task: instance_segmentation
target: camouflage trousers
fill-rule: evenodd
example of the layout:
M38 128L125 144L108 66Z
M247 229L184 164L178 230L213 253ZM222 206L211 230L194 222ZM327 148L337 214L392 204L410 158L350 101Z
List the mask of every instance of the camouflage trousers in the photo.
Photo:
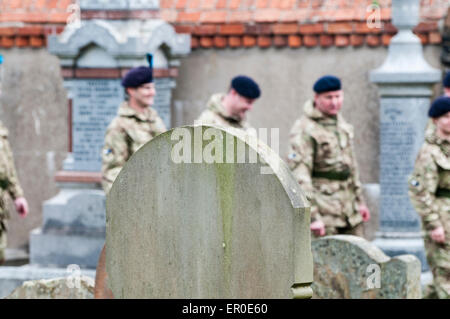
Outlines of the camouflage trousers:
M336 235L340 234L345 235L352 235L356 236L363 237L364 233L364 228L363 223L361 223L353 227L349 226L345 227L331 227L327 226L326 229L326 235Z
M3 260L4 260L5 256L5 252L7 245L6 223L6 221L0 218L0 219L0 265Z
M431 286L427 287L424 297L427 298L450 299L450 244L448 238L445 244L440 244L433 242L430 238L425 238L425 245L428 263L431 269L433 276L433 282Z
M353 227L350 226L346 227L336 227L326 226L326 231L325 236L338 235L352 235L360 237L364 237L364 228L363 223L361 223ZM311 232L312 239L316 238L320 238L319 236L315 236L313 232Z

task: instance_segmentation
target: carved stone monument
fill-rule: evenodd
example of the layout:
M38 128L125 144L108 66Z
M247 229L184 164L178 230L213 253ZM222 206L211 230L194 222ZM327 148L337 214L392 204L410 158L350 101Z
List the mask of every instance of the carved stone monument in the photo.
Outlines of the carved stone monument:
M108 284L116 298L310 298L313 267L310 242L310 219L309 208L298 184L286 165L274 151L256 139L239 130L233 129L224 130L211 126L186 126L161 134L145 145L131 157L115 181L107 199L106 260Z
M379 248L362 238L349 235L335 235L317 239L312 242L314 265L313 299L420 299L422 294L420 281L421 271L421 263L415 255L403 255L390 258L383 253Z
M380 227L375 242L389 257L408 253L416 255L421 260L423 273L428 270L421 231L421 223L419 215L415 212L408 195L408 177L412 172L418 151L423 142L428 110L432 93L432 85L440 80L440 71L430 67L423 57L422 46L419 38L412 33L412 28L419 22L419 0L392 0L392 17L393 23L398 29L398 33L391 41L387 58L381 67L371 72L370 80L378 85L380 96L380 196Z

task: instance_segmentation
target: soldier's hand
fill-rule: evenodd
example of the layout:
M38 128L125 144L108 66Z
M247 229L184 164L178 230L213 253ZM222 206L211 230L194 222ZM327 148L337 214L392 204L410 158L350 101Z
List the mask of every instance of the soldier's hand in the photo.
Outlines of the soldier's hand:
M360 213L362 217L364 222L365 222L369 221L371 216L368 207L365 205L360 205L359 210Z
M29 211L27 200L23 197L18 197L14 202L17 213L23 218L25 218L27 215Z
M444 243L445 241L445 232L443 227L438 227L431 231L431 236L432 240L438 243Z
M325 234L325 226L323 222L319 220L318 221L312 222L310 226L311 231L313 231L314 235L317 236L324 236Z

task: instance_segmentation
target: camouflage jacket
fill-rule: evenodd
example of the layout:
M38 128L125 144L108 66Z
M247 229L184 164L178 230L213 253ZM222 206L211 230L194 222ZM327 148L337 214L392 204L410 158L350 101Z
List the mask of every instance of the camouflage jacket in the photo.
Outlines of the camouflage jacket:
M436 228L442 226L447 234L450 234L450 142L437 136L436 131L427 129L424 143L417 157L414 170L409 179L409 196L415 208L421 217L423 226L427 233ZM447 241L450 236L446 235Z
M10 145L8 141L8 130L0 122L0 219L10 217L6 209L6 205L5 201L7 192L11 197L13 199L23 196L23 191L19 184L16 172Z
M150 107L141 113L136 111L129 106L127 102L123 102L119 108L117 116L112 121L106 130L104 146L102 152L102 186L106 193L108 193L115 179L126 162L138 149L157 135L166 131L166 128L162 120L158 115L156 111Z
M311 221L322 220L327 227L352 227L362 222L362 217L359 212L359 205L364 203L357 165L354 155L353 144L353 127L344 120L341 115L334 117L327 116L315 108L312 101L307 101L304 107L304 115L296 121L290 133L290 140L288 160L288 164L311 204ZM343 174L348 176L338 179L331 179L326 175L335 174Z
M195 122L195 124L211 124L224 127L233 127L246 131L252 128L245 120L239 119L226 115L224 108L221 101L226 94L220 93L216 94L212 95L210 99L207 104L207 109L203 111L199 118Z

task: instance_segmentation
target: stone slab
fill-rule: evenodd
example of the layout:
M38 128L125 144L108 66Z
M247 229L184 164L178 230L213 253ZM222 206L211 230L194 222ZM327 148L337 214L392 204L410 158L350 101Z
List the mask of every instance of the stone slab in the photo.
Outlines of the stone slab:
M86 189L72 189L62 188L60 192L54 197L44 202L43 207L43 232L48 233L70 235L85 235L88 237L105 237L105 221L106 217L105 202L105 195L102 190Z
M45 279L29 281L24 282L23 285L17 288L9 295L4 299L94 299L94 294L95 280L90 277L80 276L80 278L75 280L71 278L64 277L60 278Z
M75 272L71 269L61 268L40 267L35 265L26 265L19 267L0 267L0 298L5 298L26 281L34 280L47 279L61 277L67 277L76 275L87 276L95 280L95 270L80 269L80 272Z
M362 238L349 235L335 235L317 239L312 242L312 247L314 262L314 281L312 286L314 293L313 298L334 299L421 299L421 265L419 259L413 255L402 255L391 258L384 254L379 248Z
M95 269L100 255L101 250L105 242L105 237L87 237L84 235L79 236L75 235L51 234L42 233L42 229L38 228L30 232L30 261L32 264L43 265L51 267L64 267L71 264L76 264L83 267Z

